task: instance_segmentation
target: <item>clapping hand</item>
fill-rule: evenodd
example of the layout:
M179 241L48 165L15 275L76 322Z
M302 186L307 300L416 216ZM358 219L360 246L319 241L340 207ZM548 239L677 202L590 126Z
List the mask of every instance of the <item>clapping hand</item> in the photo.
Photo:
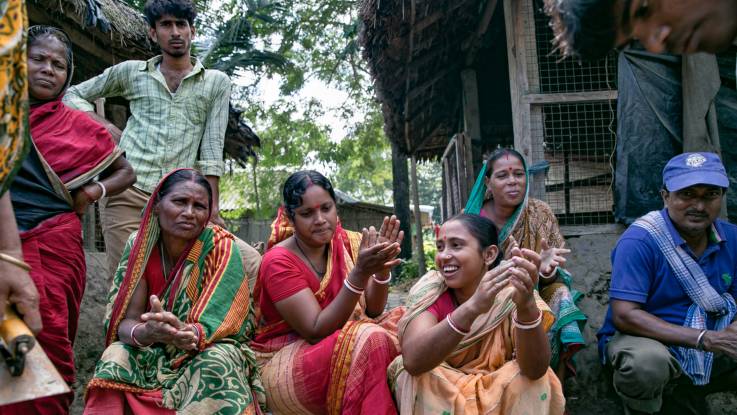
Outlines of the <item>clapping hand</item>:
M512 299L519 308L528 306L535 301L533 293L538 281L538 272L541 260L539 255L532 250L515 247L509 252L512 256L510 260L514 265L513 271L509 279L509 285L515 288L515 293Z
M145 324L147 336L154 342L174 345L177 348L185 350L195 350L197 347L198 335L193 327L182 322L172 313L164 310L160 301L156 295L151 295L150 300L151 310L141 315L141 319Z
M378 243L383 243L387 242L392 243L397 243L400 247L404 237L404 232L400 228L400 222L394 214L390 217L385 217L379 231ZM385 271L377 274L382 280L387 278L390 270L388 267Z
M556 267L564 267L567 259L563 256L571 252L570 249L566 249L561 246L561 248L550 247L546 239L541 240L541 249L540 256L541 260L540 267L540 273L545 276L549 276L554 271Z
M512 250L516 248L519 249L519 245L515 238L511 235L510 234L508 238L509 242L510 243L508 243L503 257L504 259L508 259L512 257Z
M368 229L364 228L362 232L362 237L358 256L354 270L364 281L374 274L386 275L389 270L401 262L397 257L400 251L400 243L395 241L401 236L398 233L394 243L388 240L383 242L379 241L380 235L373 226Z
M475 292L469 300L477 313L481 314L489 310L493 304L497 294L509 284L509 281L515 270L515 265L513 261L503 261L500 265L486 272L483 276Z

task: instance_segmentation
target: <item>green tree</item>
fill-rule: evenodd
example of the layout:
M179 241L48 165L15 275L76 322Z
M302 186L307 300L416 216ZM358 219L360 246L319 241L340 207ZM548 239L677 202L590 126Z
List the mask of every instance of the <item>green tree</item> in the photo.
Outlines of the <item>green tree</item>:
M426 205L430 205L434 207L432 219L437 223L440 223L441 219L440 206L442 202L442 168L441 163L434 161L426 161L424 162L419 162L417 166L418 185L420 204Z
M296 170L308 167L319 169L332 178L336 187L363 201L392 205L392 175L390 147L384 134L380 107L374 99L369 75L361 59L357 41L359 1L330 0L320 1L254 0L228 0L216 3L209 0L195 0L200 13L197 21L198 37L194 52L206 66L224 71L235 79L247 72L252 84L234 86L234 99L245 110L242 116L260 137L262 143L258 160L251 169L232 168L221 182L223 198L242 201L240 212L259 217L270 217L280 202L280 188L287 175ZM304 98L299 94L307 82L313 79L344 91L348 97L345 103L337 108L326 108L313 98ZM259 81L265 78L279 79L279 100L267 105L255 99ZM338 141L330 139L333 129L318 122L328 111L344 120L347 132ZM420 168L421 203L436 204L426 200L424 181L430 182ZM143 0L127 0L139 8Z
M383 132L383 118L377 108L370 108L364 119L355 126L346 137L341 140L334 152L329 154L329 161L335 165L334 181L336 187L363 201L387 205L392 203L392 177L390 148Z

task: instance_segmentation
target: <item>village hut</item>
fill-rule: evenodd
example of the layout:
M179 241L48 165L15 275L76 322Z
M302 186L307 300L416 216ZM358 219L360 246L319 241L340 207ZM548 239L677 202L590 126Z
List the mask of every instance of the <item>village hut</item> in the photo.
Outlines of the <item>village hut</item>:
M553 46L553 36L542 0L417 0L397 1L363 0L360 12L362 27L359 41L374 80L376 95L382 105L386 134L400 157L412 157L416 160L441 159L443 167L443 219L461 211L486 153L500 146L513 146L525 156L529 165L539 166L531 182L531 195L549 203L563 225L589 225L630 221L659 205L660 171L668 158L681 151L720 151L730 174L737 183L737 149L719 144L737 138L737 117L731 116L737 103L734 85L735 49L719 54L709 74L706 66L673 56L662 58L646 54L637 44L620 54L611 51L605 58L591 62L563 59ZM689 130L694 130L686 108L704 88L686 84L685 78L698 79L709 76L723 85L714 99L717 110L719 139L698 137L692 142L711 141L718 145L689 144ZM618 120L619 91L623 84L629 96L622 103L628 120ZM729 195L731 218L737 217L737 198ZM641 128L657 123L657 139ZM656 60L666 60L664 64L644 70ZM403 188L402 179L395 176L395 188ZM622 130L623 140L618 139L617 132Z
M443 190L442 216L446 218L460 211L465 203L485 153L498 147L514 145L526 158L529 164L538 164L541 172L532 181L532 195L549 202L563 224L588 224L613 222L612 169L610 163L616 138L617 76L616 55L612 54L599 61L586 63L563 60L552 50L552 35L541 0L380 1L365 0L361 7L362 28L360 41L373 77L377 96L382 105L386 135L404 157L411 156L417 160L440 159L443 165Z

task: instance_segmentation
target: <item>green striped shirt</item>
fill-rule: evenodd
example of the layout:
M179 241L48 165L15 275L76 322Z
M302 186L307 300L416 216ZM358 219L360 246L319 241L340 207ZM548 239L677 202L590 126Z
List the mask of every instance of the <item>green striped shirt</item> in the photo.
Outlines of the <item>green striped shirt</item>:
M194 69L183 79L175 94L170 93L164 77L157 68L163 57L158 56L146 61L126 61L106 69L102 74L70 88L65 94L64 102L70 106L85 111L94 111L93 103L97 98L122 97L129 101L131 113L119 144L137 174L137 182L134 186L151 193L162 177L173 169L185 167L196 168L206 175L219 176L224 172L223 150L229 110L230 80L224 73L214 70L206 70L196 58L192 58Z

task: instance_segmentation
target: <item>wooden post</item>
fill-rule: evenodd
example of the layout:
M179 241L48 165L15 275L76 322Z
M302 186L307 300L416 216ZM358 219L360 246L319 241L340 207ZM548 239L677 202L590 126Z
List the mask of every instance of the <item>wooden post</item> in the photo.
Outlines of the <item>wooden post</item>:
M411 170L412 192L412 201L414 206L415 226L415 251L418 264L418 272L420 276L424 275L426 271L425 263L422 228L422 220L420 207L418 181L417 174L417 163L416 156L411 156Z
M463 102L464 128L472 141L481 141L481 136L480 115L478 89L476 71L472 69L465 69L461 71L461 77L463 92Z
M396 143L392 142L392 160L394 212L401 223L400 227L404 232L405 237L402 243L400 257L404 259L410 259L412 255L411 222L409 203L409 183L407 163L407 158L402 155Z
M539 92L530 90L530 77L537 78L537 74L528 73L529 63L528 56L536 61L534 52L528 55L526 45L526 34L535 36L531 10L533 6L530 0L504 0L503 5L504 10L507 44L514 137L514 146L526 159L527 163L531 164L544 158L542 143L542 137L536 137L533 143L531 124L533 112L530 103L523 98L528 94ZM532 178L530 185L532 195L537 198L544 198L544 176ZM536 108L536 118L542 120L540 108ZM532 66L537 67L536 62ZM535 82L536 88L539 83Z
M469 139L469 157L467 162L470 167L471 174L470 181L472 187L475 174L480 170L483 156L483 151L480 115L479 95L477 77L476 71L472 69L466 69L461 72L461 78L463 93L463 103L464 129Z

